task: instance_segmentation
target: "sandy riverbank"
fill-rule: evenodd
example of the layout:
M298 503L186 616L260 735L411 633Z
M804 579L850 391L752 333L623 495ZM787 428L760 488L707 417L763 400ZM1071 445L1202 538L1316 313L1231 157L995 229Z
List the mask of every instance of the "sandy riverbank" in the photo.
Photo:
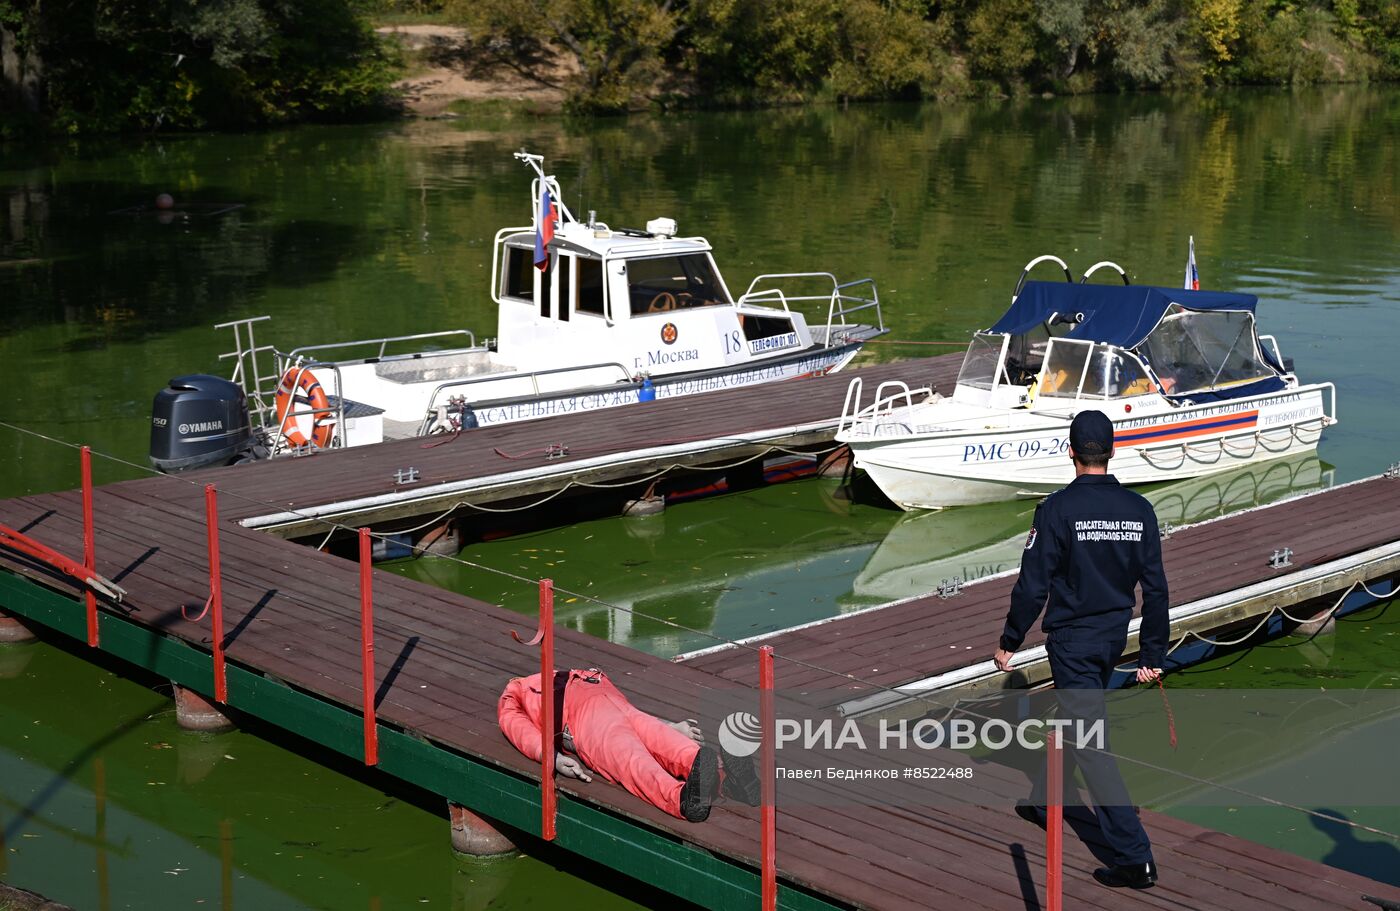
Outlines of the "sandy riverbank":
M421 116L441 116L455 101L478 102L507 102L526 105L544 111L560 109L564 99L563 92L513 70L508 66L470 53L465 29L453 26L422 24L381 27L377 31L400 42L411 62L411 74L394 84L403 94L408 111ZM544 74L551 81L568 74L568 67L562 60L554 73Z

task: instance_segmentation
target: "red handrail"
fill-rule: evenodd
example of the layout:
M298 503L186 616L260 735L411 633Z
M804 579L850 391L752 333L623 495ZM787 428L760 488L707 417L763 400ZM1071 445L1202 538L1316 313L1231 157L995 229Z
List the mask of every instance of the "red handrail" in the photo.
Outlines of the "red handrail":
M562 719L555 719L554 676L554 592L552 580L542 578L539 582L539 626L534 636L528 640L523 639L515 629L508 631L515 642L529 646L540 645L541 671L541 719L540 723L541 745L541 838L549 842L556 838L557 796L555 781L555 729Z
M1062 911L1062 878L1063 804L1063 759L1060 732L1052 729L1047 746L1047 840L1046 857L1047 865L1046 886L1047 892L1046 911Z
M89 569L81 563L64 555L31 537L8 526L0 524L0 544L46 564L86 585L114 601L121 601L126 592L123 588Z
M209 575L209 605L212 612L212 645L215 700L222 704L227 704L227 687L224 648L222 602L222 584L218 527L217 494L213 484L206 484L205 495Z
M761 783L761 902L763 911L775 911L777 896L776 865L776 808L775 737L776 725L774 701L773 647L765 645L759 648L761 751L762 778Z
M367 766L377 765L377 725L375 707L375 679L372 608L372 550L370 530L362 527L359 531L359 546L361 610L362 681L364 712L364 761Z
M541 837L548 842L556 838L557 798L555 783L555 732L562 719L555 719L554 676L554 622L553 618L554 594L552 579L541 579L539 583L540 610L542 703L541 724L542 746Z

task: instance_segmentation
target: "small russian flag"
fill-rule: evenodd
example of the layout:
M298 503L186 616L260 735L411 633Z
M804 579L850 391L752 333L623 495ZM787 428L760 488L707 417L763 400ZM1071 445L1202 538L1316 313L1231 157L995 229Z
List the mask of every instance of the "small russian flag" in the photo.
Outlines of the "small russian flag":
M548 268L549 255L547 247L554 236L554 231L557 214L548 186L542 186L536 225L534 266L542 272Z
M1191 290L1199 290L1200 286L1196 260L1194 250L1194 236L1191 236L1189 242L1189 250L1188 261L1185 270L1184 289Z

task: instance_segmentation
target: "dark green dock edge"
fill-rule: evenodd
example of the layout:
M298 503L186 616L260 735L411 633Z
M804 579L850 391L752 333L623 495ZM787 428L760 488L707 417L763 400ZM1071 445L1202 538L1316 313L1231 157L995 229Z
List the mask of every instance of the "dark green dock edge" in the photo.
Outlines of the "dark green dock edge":
M716 909L759 908L761 882L757 870L559 793L556 846L705 907ZM537 837L540 831L539 787L536 782L384 724L380 724L378 770ZM363 716L341 705L227 661L230 707L356 760L363 760ZM212 655L186 642L106 612L99 612L100 651L203 694L212 693ZM0 608L84 643L86 623L82 601L52 590L8 571L0 571ZM778 907L792 911L836 911L845 907L784 882L778 894Z

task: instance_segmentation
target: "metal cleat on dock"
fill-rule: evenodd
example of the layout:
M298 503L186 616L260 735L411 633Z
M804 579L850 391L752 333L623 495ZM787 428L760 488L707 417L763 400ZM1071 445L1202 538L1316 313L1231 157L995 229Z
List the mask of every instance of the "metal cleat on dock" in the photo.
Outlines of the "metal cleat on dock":
M939 598L945 600L954 597L960 593L963 581L960 577L955 577L951 579L941 579L937 593Z
M1390 464L1383 474L1384 477L1391 480L1400 479L1400 462Z
M1170 521L1163 521L1160 525L1160 537L1164 540L1169 538L1176 528Z
M1293 565L1291 559L1293 552L1290 548L1286 548L1274 550L1269 560L1271 568L1276 569L1284 568Z
M396 470L394 476L396 485L401 485L413 483L419 480L420 475L419 470L414 467Z
M569 449L567 444L562 443L549 444L546 451L546 460L553 460L563 458L569 454Z

